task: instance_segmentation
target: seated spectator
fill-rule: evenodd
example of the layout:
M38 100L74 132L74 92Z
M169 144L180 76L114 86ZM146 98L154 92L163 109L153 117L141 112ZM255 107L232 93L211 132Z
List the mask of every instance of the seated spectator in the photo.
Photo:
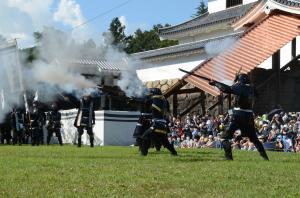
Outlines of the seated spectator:
M195 139L195 137L199 135L199 132L197 128L193 128L192 133L192 138Z
M296 139L295 150L296 152L300 152L300 134L298 134Z
M221 138L220 133L216 135L218 136L215 137L216 144L216 148L222 148Z
M283 142L281 136L278 136L275 143L275 151L283 151L284 147Z
M173 144L174 144L175 149L176 148L180 148L181 146L181 141L179 137L177 137Z
M192 137L192 133L188 125L186 125L183 131L186 138L187 137Z
M210 148L216 148L216 142L211 134L210 136L209 134L208 140L205 145L205 147Z
M251 142L250 142L249 138L245 137L241 142L241 150L250 150L248 151L252 150L256 149L255 148L254 144Z
M201 148L206 144L205 140L204 135L202 135L199 140L197 146L197 148Z
M293 150L293 146L291 138L290 138L286 135L284 135L282 139L283 144L284 148L283 147L284 152L289 152Z
M275 114L272 119L271 122L272 126L274 123L276 125L277 129L280 129L280 126L284 124L283 123L282 119L279 114Z
M271 129L268 135L268 139L267 140L268 142L272 142L276 141L276 137L279 132L279 131L276 124L273 124Z
M264 136L264 137L268 136L268 135L270 131L268 124L267 125L266 123L262 125L262 127L258 132L260 136Z

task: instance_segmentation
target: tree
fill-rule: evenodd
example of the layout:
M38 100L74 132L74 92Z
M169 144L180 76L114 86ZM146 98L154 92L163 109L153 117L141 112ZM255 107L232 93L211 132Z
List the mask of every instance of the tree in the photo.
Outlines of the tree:
M196 9L196 11L197 9L196 14L195 14L191 17L196 17L201 15L207 12L208 10L207 6L206 5L203 0L201 0L200 4Z
M143 31L139 29L135 32L133 36L130 36L126 38L127 42L127 47L126 45L125 51L128 53L135 53L140 52L157 49L159 48L166 47L179 44L178 43L178 41L170 40L160 40L158 32L159 28L171 26L167 24L164 26L160 25L162 24L156 24L158 25L154 25L152 29L148 31Z
M119 47L121 46L121 49L125 44L125 37L126 39L125 33L125 29L126 27L122 25L118 17L115 17L110 24L110 26L109 30L112 37L112 39L111 44L112 44Z

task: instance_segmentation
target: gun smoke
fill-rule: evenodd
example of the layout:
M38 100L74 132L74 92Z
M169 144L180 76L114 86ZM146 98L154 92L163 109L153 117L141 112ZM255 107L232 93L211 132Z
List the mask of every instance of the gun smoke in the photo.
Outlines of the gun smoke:
M213 57L216 56L227 49L233 46L234 46L235 42L236 42L236 38L230 37L228 38L222 39L207 43L205 46L205 50L209 57ZM212 77L212 78L217 80L223 83L228 85L232 85L232 80L228 79L224 79L216 73L214 73ZM220 71L220 73L224 73L225 71L225 65L221 64L220 64L212 66L215 68L212 70L216 71ZM222 60L221 62L223 62Z
M43 32L41 40L37 46L38 52L38 56L36 60L29 65L21 64L22 70L22 76L25 90L38 93L38 100L42 102L50 102L56 96L65 93L70 93L79 98L87 94L99 94L99 90L96 88L98 83L84 77L76 68L64 63L69 60L80 59L84 57L91 59L101 58L108 62L114 62L121 63L120 78L116 84L125 92L127 96L141 96L145 89L144 86L137 76L135 67L139 63L135 60L131 60L129 56L123 52L111 46L106 46L94 47L85 43L77 43L66 33L50 28L45 28ZM6 56L2 54L0 65L0 93L3 92L2 96L0 95L1 106L0 121L9 112L10 112L15 105L19 105L24 103L22 96L24 90L21 90L20 86L15 86L19 89L13 93L11 90L12 84L19 76L12 71L17 70L17 64L13 64L2 57ZM9 59L16 62L17 56ZM95 75L102 76L101 71Z

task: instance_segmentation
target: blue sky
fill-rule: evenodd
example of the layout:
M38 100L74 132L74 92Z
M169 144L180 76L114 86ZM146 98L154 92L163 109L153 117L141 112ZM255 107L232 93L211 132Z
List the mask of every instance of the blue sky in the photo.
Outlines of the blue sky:
M190 20L192 15L196 12L196 7L200 4L201 0L0 0L0 34L8 39L18 38L21 47L26 47L34 45L34 41L31 34L35 31L42 31L44 26L53 26L59 29L70 32L73 30L72 35L82 40L86 40L90 38L94 39L96 42L100 40L102 33L108 30L111 20L115 17L120 17L126 26L126 34L133 34L136 29L140 28L144 30L151 29L153 25L160 23L164 24L168 23L174 25ZM87 24L78 28L74 32L73 28L101 14L103 14ZM126 5L116 8L127 1Z
M131 33L139 27L149 29L155 24L160 23L164 24L167 23L174 25L185 21L191 19L192 14L196 12L195 8L197 7L200 1L198 0L131 0L129 3L120 8L116 9L105 15L98 18L94 21L89 24L91 26L95 29L99 29L100 32L106 31L112 18L117 17L124 16L126 20L128 28L127 32ZM112 8L127 1L125 0L76 0L80 5L82 9L83 14L87 19L91 18Z

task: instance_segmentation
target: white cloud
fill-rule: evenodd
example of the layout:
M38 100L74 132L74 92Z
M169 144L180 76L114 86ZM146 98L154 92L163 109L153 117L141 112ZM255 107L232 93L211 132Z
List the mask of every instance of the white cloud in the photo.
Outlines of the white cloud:
M125 16L120 16L119 18L118 16L120 23L121 21L122 26L125 26L125 34L128 35L133 35L134 33L137 29L141 29L143 31L148 29L151 27L146 23L129 23Z
M32 34L36 31L42 31L44 26L52 26L62 24L69 27L73 27L80 24L84 22L84 18L81 11L80 5L74 0L7 0L0 0L0 35L1 35L8 39L19 38L19 43L21 47L26 47L34 45L34 40ZM88 26L84 26L71 33L74 36L79 37L83 40L86 40L86 36L88 31ZM53 8L57 4L58 6L54 11Z
M7 5L12 8L15 8L24 13L25 13L30 16L31 19L35 28L40 28L51 23L51 19L50 6L52 5L53 1L54 0L7 0L3 0L8 2Z
M118 18L122 26L125 26L125 34L128 34L128 26L129 26L125 16L122 16L118 17Z
M0 35L2 35L8 39L19 38L19 44L21 44L21 47L26 47L33 44L33 40L32 35L34 31L38 31L42 30L43 26L48 26L54 23L51 16L50 8L54 0L0 0Z
M54 20L58 22L62 22L64 25L68 25L72 27L78 26L84 22L84 18L81 11L80 5L74 0L60 0L60 2L57 11L54 13L53 18Z
M121 22L121 25L127 27L127 21L125 16L122 16L118 17L120 22Z
M17 32L10 34L11 39L12 38L23 39L28 39L29 37L29 35L24 32Z

